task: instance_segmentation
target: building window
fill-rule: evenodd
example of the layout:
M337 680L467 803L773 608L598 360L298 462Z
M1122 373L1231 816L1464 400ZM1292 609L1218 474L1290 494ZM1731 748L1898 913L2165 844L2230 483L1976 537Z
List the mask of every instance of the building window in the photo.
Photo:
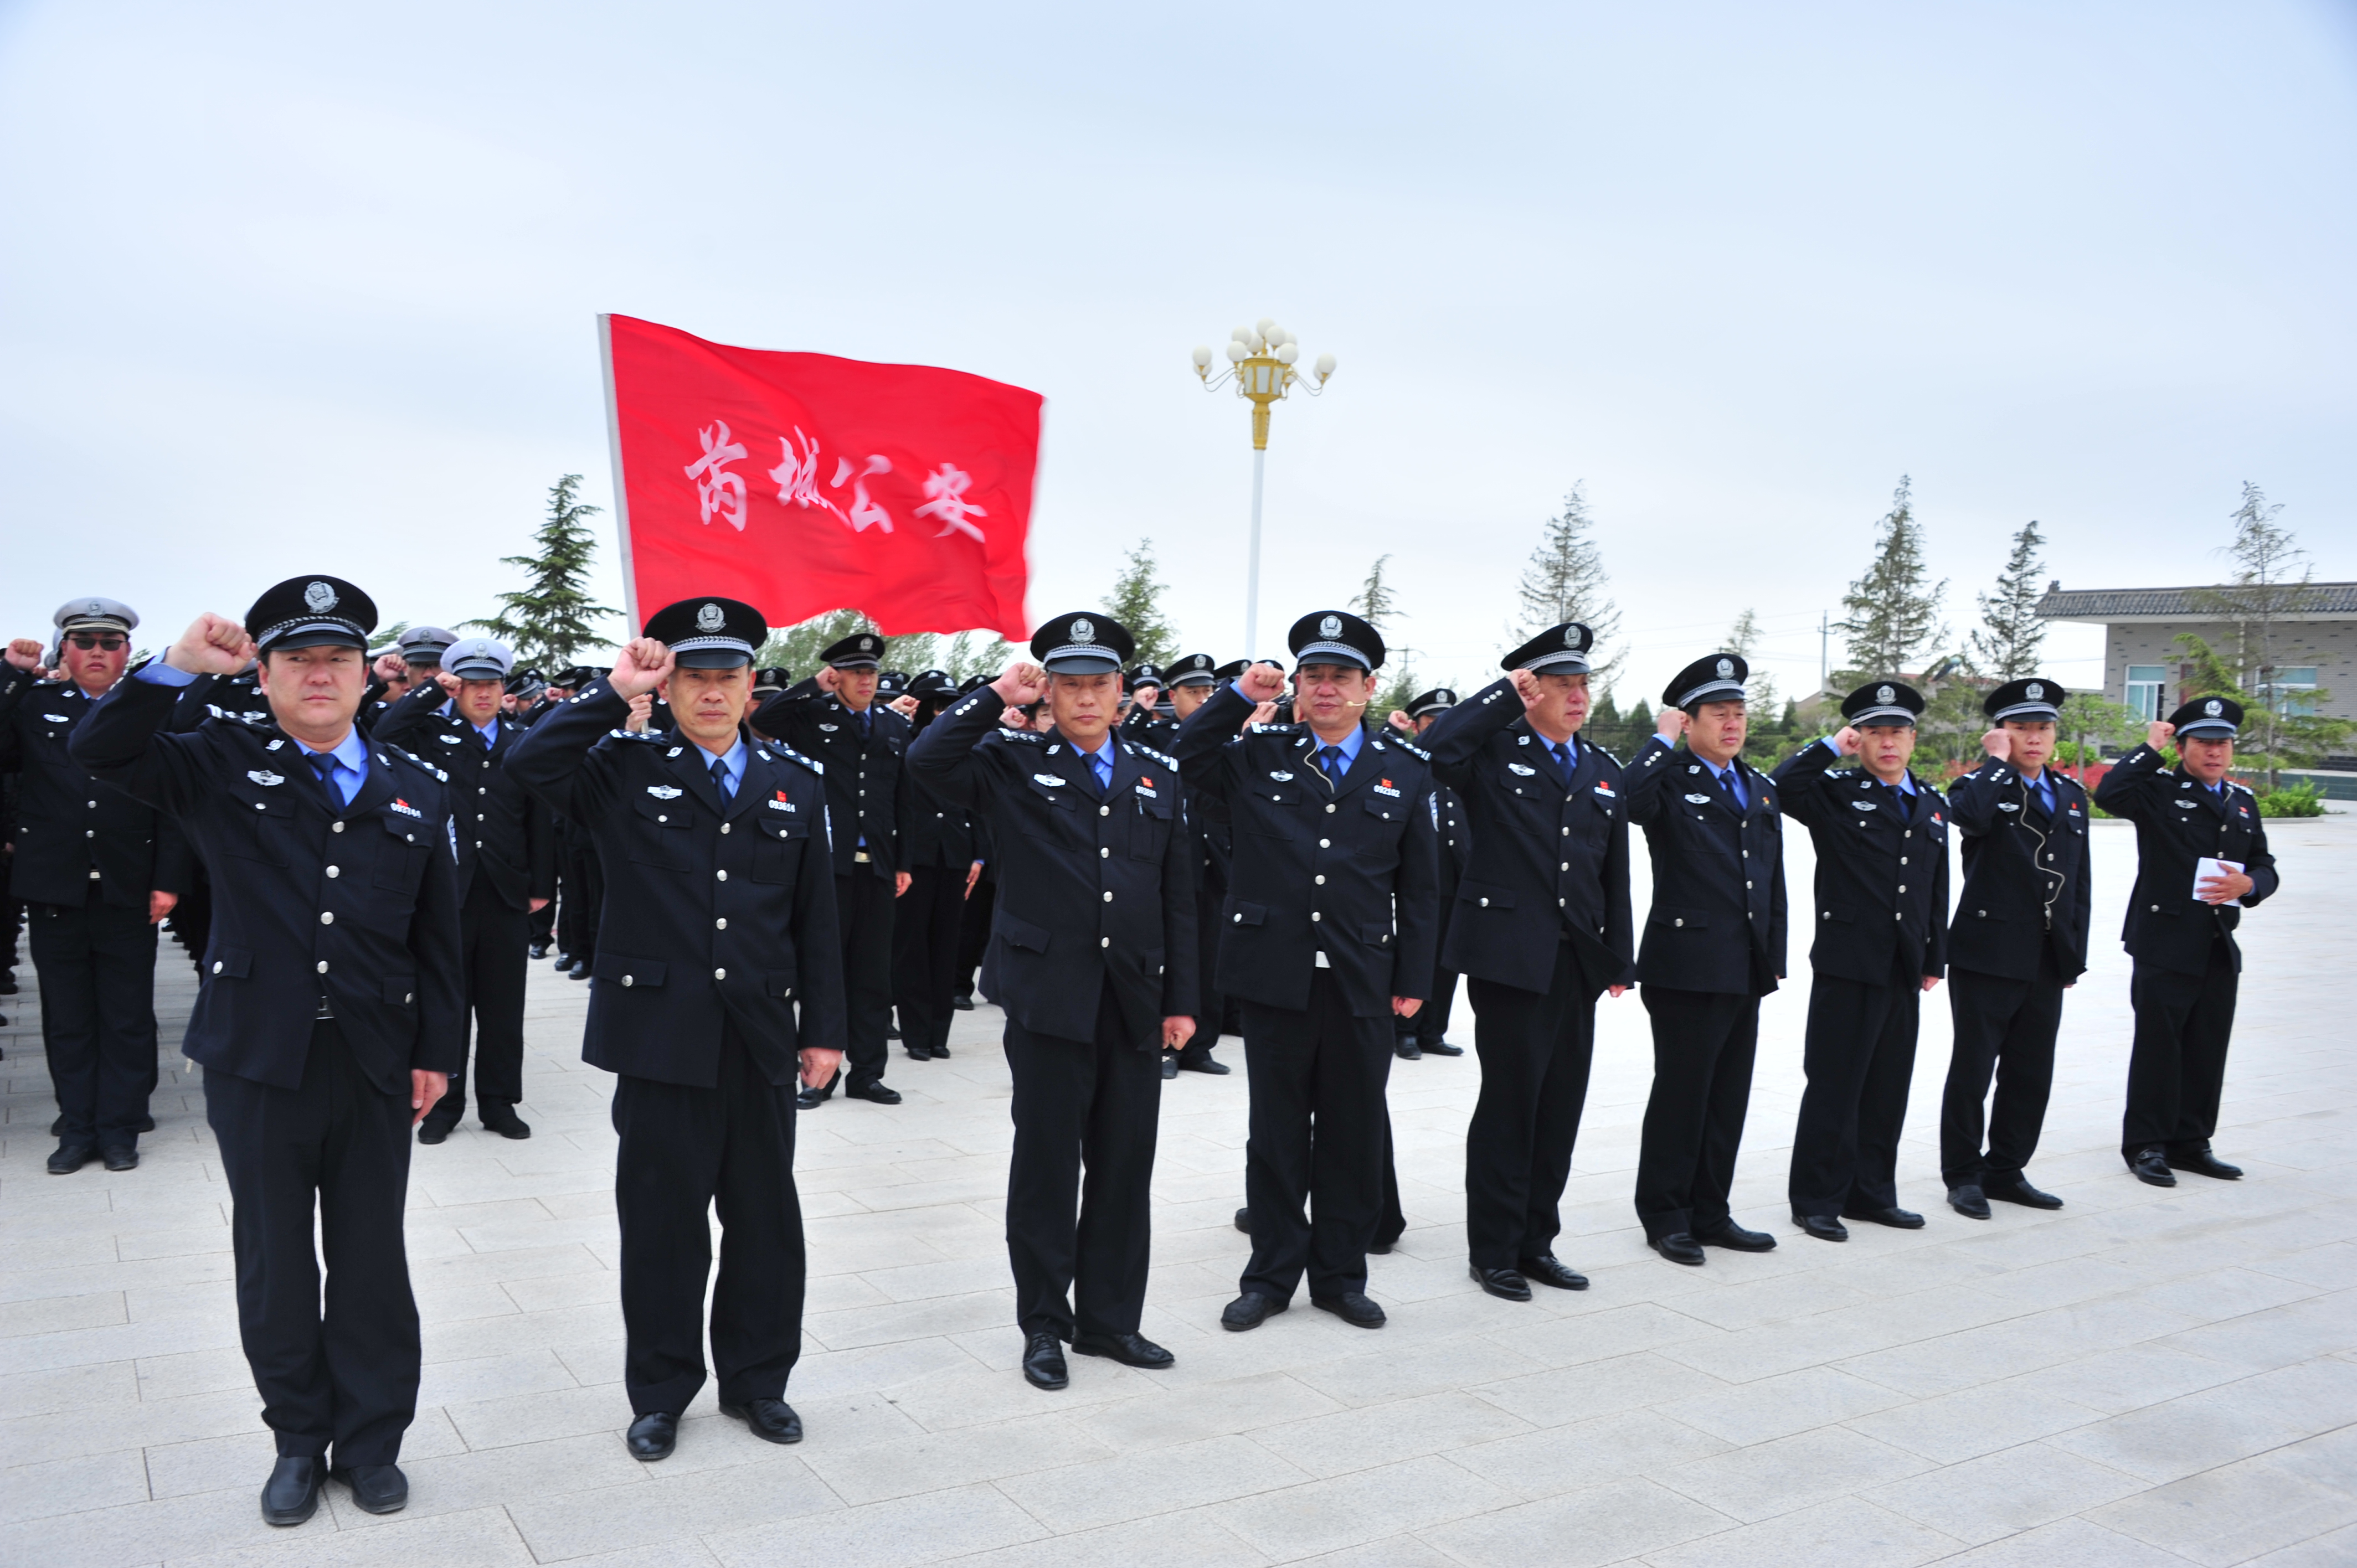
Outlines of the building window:
M2169 710L2165 706L2168 669L2165 665L2131 665L2126 669L2125 705L2138 722L2149 723L2160 719Z
M2278 714L2284 716L2310 716L2316 712L2317 667L2277 667L2272 681L2266 683L2272 703Z

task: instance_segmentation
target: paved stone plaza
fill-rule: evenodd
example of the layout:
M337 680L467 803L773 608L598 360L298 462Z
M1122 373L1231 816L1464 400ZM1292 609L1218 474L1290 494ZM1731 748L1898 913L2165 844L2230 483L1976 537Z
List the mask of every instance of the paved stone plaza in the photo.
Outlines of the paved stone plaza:
M2073 994L2037 1181L2069 1201L2058 1216L2006 1207L1976 1224L1942 1204L1932 1139L1948 1036L1943 992L1926 1009L1901 1190L1931 1222L1912 1234L1860 1225L1839 1248L1798 1235L1781 1198L1800 1079L1809 908L1806 835L1792 835L1796 983L1768 1003L1737 1215L1781 1236L1778 1251L1678 1269L1646 1251L1629 1203L1651 1054L1637 997L1603 1004L1597 1071L1558 1251L1595 1285L1517 1305L1484 1297L1464 1275L1461 1135L1479 1078L1474 1057L1394 1064L1392 1098L1409 1234L1372 1273L1391 1326L1372 1335L1305 1308L1240 1337L1217 1326L1240 1268L1244 1074L1166 1085L1147 1331L1178 1358L1159 1376L1075 1357L1070 1391L1042 1394L1021 1382L999 1216L1010 1127L996 1011L961 1015L951 1062L893 1063L900 1108L838 1101L802 1119L799 1165L812 1266L806 1353L788 1391L810 1434L798 1448L764 1445L701 1395L668 1462L627 1457L606 1077L577 1060L587 989L534 966L524 1144L466 1126L414 1161L408 1231L427 1358L404 1514L371 1519L337 1486L307 1526L273 1531L256 1512L272 1451L237 1344L226 1202L195 1076L176 1050L194 982L177 946L163 958L165 1074L139 1171L48 1176L49 1100L29 963L8 1015L0 1194L0 1556L45 1568L171 1563L1091 1564L2327 1564L2357 1562L2357 1099L2347 932L2357 923L2357 817L2271 824L2286 888L2244 924L2249 965L2218 1148L2248 1179L2140 1187L2115 1154L2128 1030L2126 961L2115 940L2134 854L2125 824L2096 825L2096 965Z

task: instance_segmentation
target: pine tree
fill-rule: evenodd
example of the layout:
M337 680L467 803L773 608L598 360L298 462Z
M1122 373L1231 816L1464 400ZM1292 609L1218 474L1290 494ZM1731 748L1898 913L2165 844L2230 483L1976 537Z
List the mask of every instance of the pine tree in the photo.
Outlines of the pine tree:
M1620 614L1608 590L1609 580L1580 484L1575 484L1565 498L1561 511L1543 524L1542 539L1516 585L1521 620L1513 634L1516 641L1523 641L1558 624L1577 621L1588 627L1593 634L1590 655L1591 688L1609 688L1622 659L1620 650L1606 657L1603 646L1619 633Z
M1387 553L1374 562L1359 595L1351 601L1349 607L1388 639L1392 622L1405 614L1397 608L1397 593L1385 579L1385 568L1392 556Z
M1764 727L1774 723L1781 709L1781 701L1774 677L1752 664L1748 682L1748 715L1754 727ZM1763 633L1754 610L1747 606L1728 630L1726 646L1727 650L1738 654L1750 662Z
M504 564L524 568L528 581L523 590L498 595L501 608L493 618L462 623L506 641L515 652L519 666L534 665L549 671L575 664L582 651L607 644L598 624L619 612L595 602L585 589L597 542L586 521L603 510L577 500L582 476L568 473L549 491L548 516L534 535L537 553L500 558Z
M857 632L879 630L875 622L860 610L845 608L828 612L789 628L774 628L754 658L757 667L785 667L798 682L812 675L820 665L820 652L836 642ZM907 639L896 639L887 645L887 661L897 669L910 668L899 662Z
M1921 532L1912 511L1910 478L1903 475L1895 491L1891 509L1877 524L1876 555L1864 576L1852 582L1843 599L1846 618L1834 625L1846 635L1850 670L1844 673L1857 680L1906 673L1909 665L1934 650L1949 635L1938 614L1947 582L1931 583L1923 558Z
M1969 635L1970 654L1983 674L2001 683L2035 673L2047 628L2035 610L2043 592L2038 585L2046 568L2039 549L2045 541L2033 519L2014 536L2011 551L1997 581L1996 594L1975 594L1984 626Z
M1136 645L1134 661L1165 666L1183 655L1177 631L1163 616L1159 605L1168 589L1158 578L1157 566L1150 541L1142 538L1128 556L1105 603L1105 611L1129 631Z

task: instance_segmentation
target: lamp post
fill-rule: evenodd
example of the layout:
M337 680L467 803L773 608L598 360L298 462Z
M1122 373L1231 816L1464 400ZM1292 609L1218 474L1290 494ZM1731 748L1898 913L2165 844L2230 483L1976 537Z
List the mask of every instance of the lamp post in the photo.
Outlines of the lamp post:
M1247 659L1256 656L1258 587L1265 464L1272 406L1297 387L1311 396L1318 394L1337 366L1331 353L1319 356L1311 373L1296 369L1300 349L1294 335L1265 317L1252 327L1236 327L1224 351L1232 368L1215 378L1211 375L1212 349L1199 346L1191 353L1196 374L1209 391L1232 382L1237 394L1251 401L1254 460L1251 524L1248 554L1243 654Z

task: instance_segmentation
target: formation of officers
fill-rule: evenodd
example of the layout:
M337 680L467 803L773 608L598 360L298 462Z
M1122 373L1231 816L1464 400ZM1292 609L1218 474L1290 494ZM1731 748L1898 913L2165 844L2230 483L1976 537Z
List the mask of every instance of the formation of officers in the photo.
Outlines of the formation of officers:
M126 671L136 614L103 597L62 606L52 639L11 642L0 681L0 766L22 774L10 876L28 909L59 1117L51 1172L134 1168L157 1068L151 986L158 923L170 916L201 977L187 1036L231 1196L241 1336L279 1454L261 1500L271 1523L299 1523L332 1477L371 1512L399 1509L422 1351L401 1230L412 1144L446 1141L468 1101L489 1133L522 1139L524 970L553 944L590 992L583 1058L612 1075L630 1452L661 1460L705 1381L755 1437L802 1439L785 1389L799 1352L806 1259L793 1168L796 1118L840 1092L888 1106L888 1039L935 1058L973 977L1003 1011L1014 1130L1005 1226L1028 1380L1067 1387L1069 1349L1151 1370L1175 1359L1140 1333L1151 1250L1150 1190L1162 1083L1240 1032L1250 1090L1243 1270L1222 1326L1253 1331L1299 1296L1355 1327L1382 1327L1368 1267L1403 1231L1385 1091L1393 1061L1448 1054L1448 1011L1464 977L1482 1078L1465 1146L1468 1273L1506 1301L1589 1283L1555 1251L1604 999L1639 990L1655 1049L1633 1200L1651 1246L1675 1264L1778 1245L1730 1210L1763 1001L1789 974L1783 823L1804 825L1816 848L1803 1098L1787 1176L1791 1219L1807 1237L1841 1242L1850 1221L1916 1229L1894 1174L1923 995L1947 978L1954 1032L1939 1127L1947 1203L1978 1220L1997 1202L2061 1208L2030 1182L2065 993L2086 967L2090 798L2051 767L2062 687L2036 676L1989 692L1983 760L1943 792L1910 768L1923 696L1894 677L1848 693L1840 729L1762 775L1746 760L1748 667L1732 652L1699 657L1665 689L1657 735L1625 763L1587 740L1592 632L1558 625L1505 656L1502 678L1465 698L1436 689L1371 725L1385 643L1361 618L1319 610L1291 627L1292 669L1209 656L1133 671L1134 639L1108 615L1056 616L996 680L888 679L880 636L846 637L799 686L753 665L768 628L757 607L714 595L658 609L607 671L519 671L503 644L420 627L371 666L376 607L354 584L314 575L271 586L238 621L203 615L160 657ZM2241 1175L2211 1151L2241 964L2236 922L2278 886L2255 799L2227 779L2241 708L2217 696L2186 704L2107 773L2091 804L2136 823L2140 862L2126 929L2136 1017L2121 1154L2140 1181ZM1652 858L1652 901L1641 921L1631 899L1631 827Z

